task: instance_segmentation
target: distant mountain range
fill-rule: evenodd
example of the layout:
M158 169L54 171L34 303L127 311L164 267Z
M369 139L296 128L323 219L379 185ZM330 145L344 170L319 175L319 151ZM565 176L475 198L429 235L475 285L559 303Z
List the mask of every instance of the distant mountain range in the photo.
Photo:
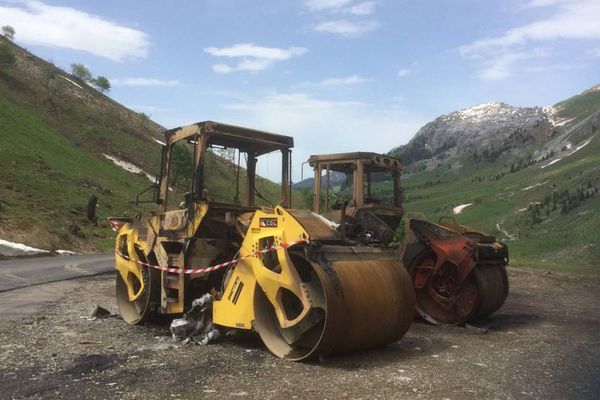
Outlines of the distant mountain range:
M600 96L600 85L596 85L580 94L550 107L514 107L501 102L491 102L443 115L423 126L408 143L391 150L388 154L401 158L406 165L419 164L416 168L408 168L409 172L434 167L441 162L446 163L458 162L465 157L476 162L493 162L502 154L523 155L532 147L537 147L536 159L542 159L550 153L560 154L563 148L573 144L569 135L570 129L580 124L592 124L599 119L600 111L595 99Z

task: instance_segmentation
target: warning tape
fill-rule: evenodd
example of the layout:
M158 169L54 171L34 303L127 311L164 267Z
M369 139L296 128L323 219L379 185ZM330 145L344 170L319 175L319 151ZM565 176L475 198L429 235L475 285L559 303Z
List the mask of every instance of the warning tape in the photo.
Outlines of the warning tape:
M111 227L111 228L114 232L118 232L120 229L122 225L117 222L113 221L109 219L108 218L108 222Z
M161 266L149 264L138 260L134 260L130 257L116 250L116 254L123 258L137 263L142 265L163 271L174 273L192 274L210 272L217 270L236 263L241 260L267 253L276 251L280 249L287 249L293 246L304 243L309 244L308 240L303 239L287 243L283 243L277 246L272 246L266 249L260 250L250 254L208 267L187 269L178 268L166 266Z

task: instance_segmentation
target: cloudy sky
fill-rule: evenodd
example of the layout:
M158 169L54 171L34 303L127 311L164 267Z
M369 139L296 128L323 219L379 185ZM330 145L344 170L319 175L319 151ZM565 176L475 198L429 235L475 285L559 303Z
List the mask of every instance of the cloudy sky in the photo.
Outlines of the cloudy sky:
M137 111L144 112L168 128L210 119L293 135L296 141L295 161L307 159L308 154L354 150L385 151L409 140L421 125L441 114L493 100L520 106L550 105L600 82L600 0L432 0L428 1L372 0L311 0L261 1L257 0L141 1L0 0L0 25L12 25L16 30L15 42L64 69L74 62L86 64L94 75L106 75L112 83L111 97Z

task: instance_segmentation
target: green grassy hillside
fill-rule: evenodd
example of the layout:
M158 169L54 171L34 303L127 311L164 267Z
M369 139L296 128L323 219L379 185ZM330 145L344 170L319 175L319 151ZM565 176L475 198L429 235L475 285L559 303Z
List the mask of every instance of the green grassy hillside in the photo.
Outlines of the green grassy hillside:
M0 96L0 139L2 146L0 165L2 172L0 220L2 220L1 237L24 242L47 249L99 250L110 247L113 237L111 230L102 222L97 228L85 218L84 208L90 194L95 194L99 199L98 214L105 217L111 214L130 214L134 211L128 201L132 194L148 184L146 178L127 173L101 156L88 152L47 126L35 115Z
M130 203L138 193L150 185L149 178L125 171L106 158L106 154L135 165L152 175L157 175L159 169L160 147L152 138L162 138L162 128L146 117L124 107L62 70L19 47L0 36L0 45L7 46L16 57L15 65L0 65L0 238L50 250L65 249L81 252L107 250L112 247L114 234L103 220L96 226L85 218L85 210L88 197L92 194L98 197L97 215L102 218L112 215L133 215L140 211L149 212L154 206L138 207ZM208 184L215 199L231 201L234 197L236 168L218 157L212 156L208 166ZM263 194L274 202L279 198L278 185L259 177L257 185ZM173 205L177 204L187 188L183 179L171 195ZM240 175L243 183L245 176L243 169Z

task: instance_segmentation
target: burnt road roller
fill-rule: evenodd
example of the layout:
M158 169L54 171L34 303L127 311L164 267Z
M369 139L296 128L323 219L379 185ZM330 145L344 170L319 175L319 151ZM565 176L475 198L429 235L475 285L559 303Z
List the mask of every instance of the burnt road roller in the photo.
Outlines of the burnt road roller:
M430 222L421 214L405 217L402 207L401 160L381 154L362 152L312 155L307 161L314 171L312 197L312 211L335 223L345 239L363 247L394 247L400 260L410 274L416 297L416 311L424 319L435 324L461 324L490 315L501 307L507 297L509 288L506 267L508 260L507 246L496 239L473 228L459 224L452 218L443 218L437 223Z
M208 121L166 130L162 155L161 170L152 200L159 208L145 218L111 218L110 222L118 229L115 247L116 269L116 299L121 316L128 324L139 324L161 315L176 317L188 312L194 301L210 293L213 299L210 308L213 325L221 330L256 331L267 348L276 356L295 361L332 354L350 352L396 342L406 333L414 317L415 297L410 277L393 250L384 246L358 246L328 220L311 211L291 208L291 187L290 182L292 137ZM268 154L281 158L281 188L277 205L258 205L257 197L265 204L267 197L258 184L257 159ZM179 191L172 178L180 163L181 145L188 146L192 161L189 185L181 199L170 200ZM232 170L234 177L227 181L215 176L217 167ZM228 158L214 157L220 151L235 152ZM228 199L223 199L223 193L235 193ZM240 159L245 160L245 167L240 167ZM179 176L178 183L187 182Z

